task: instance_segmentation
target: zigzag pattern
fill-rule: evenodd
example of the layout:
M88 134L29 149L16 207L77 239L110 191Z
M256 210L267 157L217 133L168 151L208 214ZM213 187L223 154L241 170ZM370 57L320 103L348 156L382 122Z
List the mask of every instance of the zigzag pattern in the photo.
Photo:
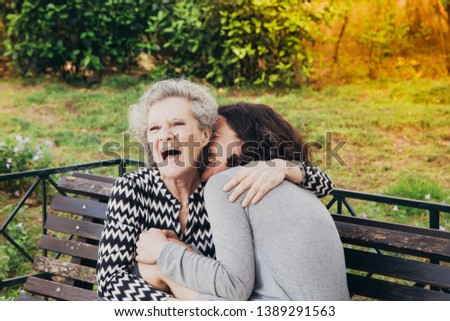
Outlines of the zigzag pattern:
M203 194L204 183L200 184L196 191L189 197L189 213L186 231L182 234L179 219L179 210L181 205L170 193L163 182L157 169L144 168L126 174L115 182L109 201L107 211L107 216L99 247L99 259L97 265L97 273L98 293L101 298L108 300L166 300L169 295L151 287L141 278L131 273L135 260L135 245L140 233L153 227L163 229L170 229L176 232L179 238L186 243L196 248L205 256L214 257L215 253L209 221L204 205Z
M302 162L298 165L303 167L303 172L305 177L302 183L300 183L300 186L313 192L316 196L321 197L328 195L334 188L334 183L326 174L316 167L310 166L304 162Z

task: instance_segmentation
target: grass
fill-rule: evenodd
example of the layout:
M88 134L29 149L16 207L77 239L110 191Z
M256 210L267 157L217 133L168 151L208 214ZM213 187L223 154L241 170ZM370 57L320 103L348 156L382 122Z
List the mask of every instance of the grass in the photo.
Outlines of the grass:
M425 79L397 82L376 81L324 88L320 90L309 88L288 92L279 92L272 90L222 88L215 91L219 103L246 101L271 105L284 116L311 142L318 142L329 149L328 154L340 142L344 144L339 154L344 162L326 162L327 154L324 147L315 153L314 159L318 161L319 167L330 175L338 188L393 195L431 201L446 202L450 200L449 182L450 146L450 78L437 80ZM101 85L89 89L71 87L54 80L40 80L32 84L19 80L0 80L1 95L0 100L0 124L2 135L16 135L29 136L37 142L48 140L53 142L53 166L88 162L107 158L102 151L104 144L111 141L119 142L123 152L124 140L123 134L127 128L127 112L129 105L137 101L148 84L130 77L122 76L108 79ZM414 176L415 186L407 180Z
M319 167L331 176L338 188L438 202L450 202L450 78L437 80L426 79L397 82L382 81L359 83L325 88L321 90L309 88L288 92L278 92L273 90L222 88L216 90L215 94L220 104L241 101L263 103L273 107L291 122L309 142L318 142L324 147L316 152L313 158L318 161ZM124 133L127 129L127 112L129 105L136 102L149 84L133 78L122 76L108 79L101 85L89 89L71 87L54 80L42 80L32 83L14 79L0 80L0 142L7 136L28 136L37 144L46 141L52 141L53 166L68 165L107 159L102 147L109 142L117 142L123 156L123 146L127 143ZM428 226L428 212L360 201L350 201L352 207L363 217L420 226ZM26 208L8 227L8 232L20 223L32 233L31 238L37 240L42 222L40 205L32 199ZM0 190L0 223L4 221L21 198ZM344 162L327 162L327 155L340 142L345 143L338 153ZM450 230L450 215L443 213L441 220L442 229ZM116 175L116 169L109 168L94 171L106 175ZM13 289L0 294L8 298L17 296L17 290ZM12 265L26 267L19 256L11 255L18 262ZM131 157L136 159L137 151L131 150ZM0 246L7 244L2 237Z

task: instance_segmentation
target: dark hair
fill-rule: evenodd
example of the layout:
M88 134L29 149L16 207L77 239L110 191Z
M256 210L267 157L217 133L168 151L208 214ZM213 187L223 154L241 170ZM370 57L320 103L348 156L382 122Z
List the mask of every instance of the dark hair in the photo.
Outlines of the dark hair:
M233 155L227 161L229 167L244 165L252 161L259 160L270 160L276 158L280 158L291 161L303 161L309 164L308 148L300 135L281 115L271 108L262 104L255 104L241 102L233 104L220 106L218 110L218 115L225 118L230 127L243 142L240 156Z

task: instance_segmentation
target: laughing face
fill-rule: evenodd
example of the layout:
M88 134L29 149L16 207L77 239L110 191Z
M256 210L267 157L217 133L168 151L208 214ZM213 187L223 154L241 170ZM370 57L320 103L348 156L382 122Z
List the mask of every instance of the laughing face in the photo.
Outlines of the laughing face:
M173 97L165 99L154 104L150 109L147 116L148 120L147 139L152 152L153 159L156 163L162 175L169 178L181 178L189 172L198 170L198 163L202 149L209 142L210 136L210 129L200 130L199 125L192 112L190 106L190 102L183 98Z

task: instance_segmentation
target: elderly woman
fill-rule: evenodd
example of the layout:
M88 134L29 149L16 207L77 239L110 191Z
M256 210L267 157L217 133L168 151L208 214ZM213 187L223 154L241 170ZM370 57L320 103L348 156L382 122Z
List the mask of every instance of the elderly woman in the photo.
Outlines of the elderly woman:
M111 192L107 212L107 217L100 242L97 270L98 295L104 300L167 300L172 296L165 292L166 288L163 281L150 286L134 267L136 260L136 243L141 233L153 228L172 231L179 240L200 252L205 257L214 257L215 253L209 220L205 209L203 195L204 183L201 182L200 173L202 166L203 151L210 141L212 131L217 115L217 104L207 88L184 79L161 81L153 84L141 98L138 104L132 106L129 113L130 126L136 136L145 146L148 156L150 166L126 174L117 180ZM314 188L323 184L304 182L300 167L286 167L283 171L283 178ZM279 172L280 168L266 168L265 172ZM239 194L249 187L237 186Z

